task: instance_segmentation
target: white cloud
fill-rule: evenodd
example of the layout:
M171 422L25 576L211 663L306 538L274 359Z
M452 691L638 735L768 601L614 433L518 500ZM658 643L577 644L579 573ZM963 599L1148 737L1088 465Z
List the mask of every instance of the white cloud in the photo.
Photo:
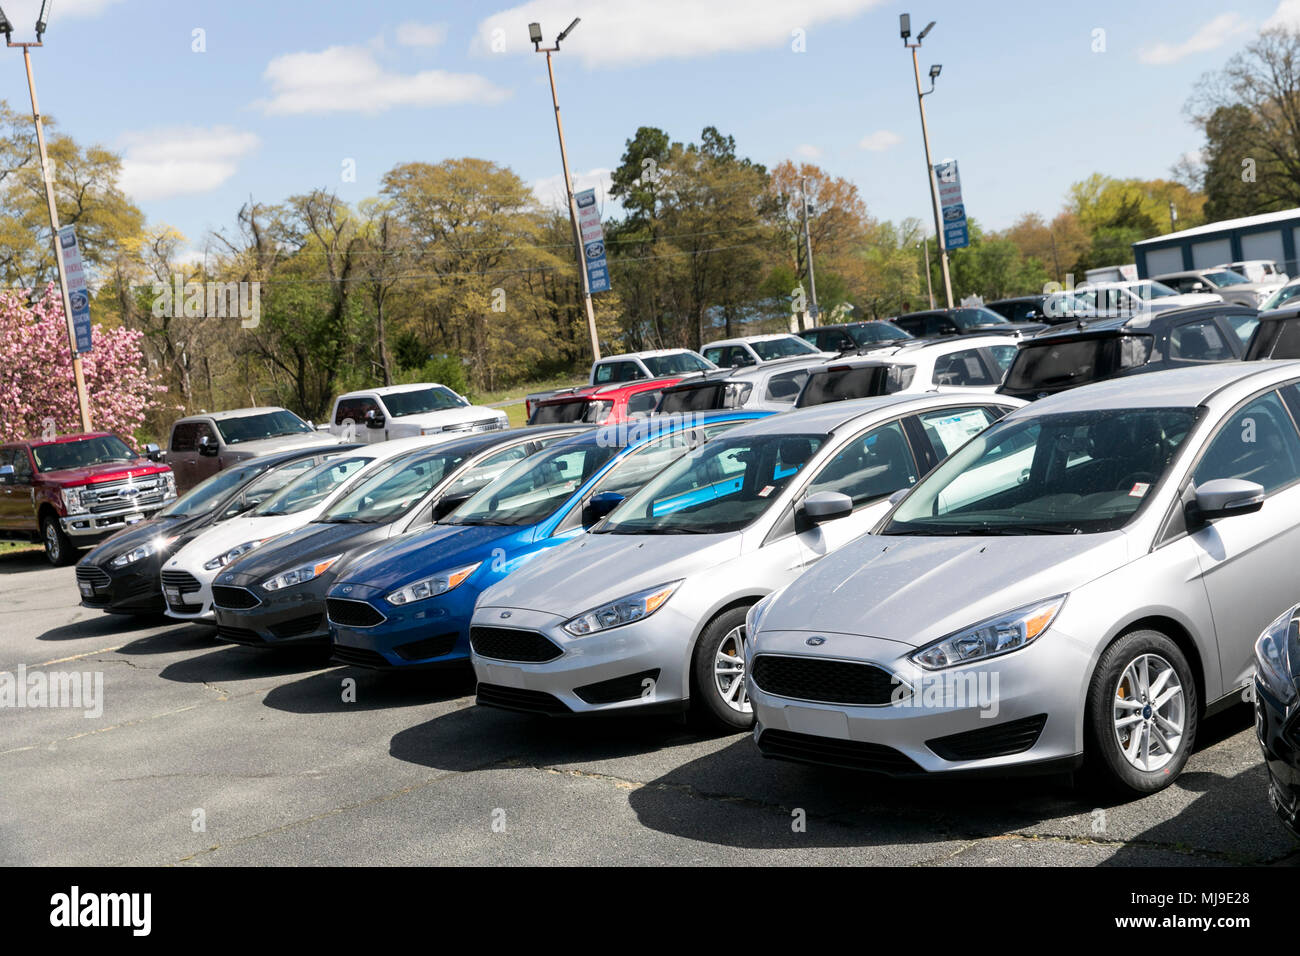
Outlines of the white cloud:
M593 6L566 43L565 50L588 66L618 66L759 49L791 49L800 37L810 52L818 47L814 28L829 21L846 20L885 1L881 0L756 0L606 0ZM540 22L548 43L571 21L574 11L571 0L532 0L481 20L471 48L481 54L532 52L526 26L531 22Z
M468 103L490 104L499 102L511 94L477 74L458 74L440 70L430 70L412 74L390 72L379 65L372 49L356 46L333 46L322 51L285 54L272 59L263 75L271 85L273 98L256 103L270 115L343 112L378 113L400 106L441 106Z
M1168 65L1195 54L1210 51L1221 46L1234 36L1250 30L1252 23L1234 11L1219 15L1202 26L1187 40L1179 44L1159 43L1141 48L1138 55L1141 62L1156 65Z
M795 153L801 158L812 160L818 160L823 154L822 149L812 144L801 144L796 148Z
M890 130L878 130L868 134L861 139L858 144L861 149L876 152L888 150L902 142L902 136Z
M445 40L447 33L447 26L441 23L423 24L411 21L400 24L396 31L396 40L400 45L414 47L434 47L439 45Z
M1282 27L1292 29L1300 29L1300 0L1281 0L1276 10L1263 24L1264 29L1276 27Z
M575 192L594 187L598 201L602 206L602 216L608 216L609 191L612 186L611 170L606 168L597 168L584 172L574 173ZM562 210L566 208L567 199L562 173L531 182L531 189L539 205L549 208ZM558 148L556 161L558 164Z
M210 127L177 127L127 133L120 137L124 150L119 187L136 201L163 199L179 195L207 192L218 187L236 173L239 160L259 146L257 135L227 126Z

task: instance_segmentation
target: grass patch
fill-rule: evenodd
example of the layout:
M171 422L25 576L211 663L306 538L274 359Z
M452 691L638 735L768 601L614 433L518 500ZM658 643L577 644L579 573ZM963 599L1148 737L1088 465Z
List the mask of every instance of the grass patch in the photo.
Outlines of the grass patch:
M473 393L472 399L475 404L499 406L506 412L511 427L518 427L526 424L524 400L528 394L576 386L585 385L587 381L566 375L525 382L503 389Z

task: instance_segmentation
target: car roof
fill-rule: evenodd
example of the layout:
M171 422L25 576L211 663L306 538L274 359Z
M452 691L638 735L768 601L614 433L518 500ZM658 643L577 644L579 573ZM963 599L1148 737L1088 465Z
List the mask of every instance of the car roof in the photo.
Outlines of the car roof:
M596 362L601 363L616 360L622 360L685 353L694 353L694 350L683 348L672 348L668 349L650 350L604 356Z
M354 390L340 395L338 400L354 397L375 394L382 396L431 388L446 388L450 391L455 391L447 386L434 382L422 382L409 384L385 386L378 386L371 388Z
M750 424L740 426L728 435L744 430L744 434L826 434L865 415L885 410L904 412L911 407L919 408L953 406L965 407L973 404L1013 404L1018 407L1023 403L1003 395L924 392L920 393L898 393L829 403L783 412Z
M36 447L53 444L57 444L102 437L118 437L114 433L106 431L93 431L81 433L73 433L57 435L50 439L18 439L8 442L0 443L0 447L21 446Z
M250 463L264 463L271 467L287 462L293 461L325 452L333 453L350 451L363 446L363 442L345 444L325 443L318 445L307 445L281 451L271 452L243 461L235 463L232 467L242 467Z
M219 421L233 418L246 417L257 414L287 411L288 410L277 406L259 406L213 412L200 412L179 419L173 424L195 420L211 419Z
M797 334L786 332L780 333L766 333L735 337L707 342L700 348L704 348L751 343L758 341L768 341L785 338L799 338Z
M674 413L650 416L646 418L615 424L599 426L560 441L551 447L575 446L594 443L624 448L641 444L653 438L688 428L710 425L719 422L756 420L772 415L770 411L729 409L689 413L685 415Z
M1006 304L1024 302L1035 302L1046 298L1046 293L1037 294L1003 298L985 303L985 307L998 304Z
M1257 316L1260 321L1283 321L1294 320L1300 317L1300 305L1289 305L1276 309L1259 312ZM1300 277L1292 282L1300 282Z
M1068 322L1056 325L1037 335L1023 340L1021 344L1028 345L1045 341L1055 342L1067 337L1122 331L1160 331L1163 327L1181 319L1228 314L1255 315L1257 310L1236 304L1219 302L1187 306L1126 316L1111 316L1092 319L1083 318L1082 328L1078 322ZM1272 313L1260 313L1261 317Z
M1031 405L1032 414L1058 413L1127 408L1198 407L1221 390L1257 377L1262 388L1272 379L1283 380L1280 370L1289 367L1300 376L1300 362L1251 361L1218 363L1143 373L1140 387L1136 387L1133 378L1121 377L1104 380L1044 397ZM1020 410L1012 415L1026 415L1025 410Z

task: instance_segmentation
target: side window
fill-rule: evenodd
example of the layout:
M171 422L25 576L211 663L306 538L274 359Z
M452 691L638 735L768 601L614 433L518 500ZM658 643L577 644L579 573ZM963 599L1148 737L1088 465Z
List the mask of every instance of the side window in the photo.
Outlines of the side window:
M993 362L1000 376L1004 376L1013 362L1018 351L1018 347L1013 345L997 345L988 347L986 351Z
M709 348L703 351L703 357L707 360L720 367L723 367L722 360L723 348Z
M942 409L920 413L916 417L933 449L937 461L946 458L963 445L972 437L982 431L998 417L998 413L986 407L980 407Z
M597 383L614 383L631 381L644 377L636 365L630 362L620 361L609 363L598 368Z
M1255 399L1232 414L1223 424L1205 452L1194 473L1193 483L1198 486L1213 479L1236 478L1257 482L1269 493L1300 478L1300 435L1278 394L1275 390ZM1285 386L1288 391L1294 391L1296 384Z
M170 447L170 451L177 452L183 452L194 451L197 446L197 422L183 422L175 425L172 432Z
M952 320L943 316L934 316L927 322L929 334L934 334L943 335L956 333L959 329Z
M1232 314L1219 317L1236 335L1240 343L1243 353L1259 323L1258 319L1255 315L1241 314Z
M666 466L690 450L691 441L684 432L677 432L649 442L629 454L616 464L597 484L591 494L614 492L627 497Z
M654 389L635 393L628 398L627 408L629 416L647 415L653 412L658 405L662 395L662 390Z
M256 505L268 498L275 492L319 463L314 457L307 457L301 460L272 469L252 481L244 492L231 501L223 517L230 517Z
M530 447L526 444L521 444L500 451L486 458L468 469L449 484L443 493L443 497L454 497L469 494L485 486L500 475L515 462L528 456Z
M218 444L218 437L214 428L206 422L199 422L195 424L195 438L196 446L205 436L211 444Z
M614 368L612 363L601 363L596 366L594 378L594 383L599 384L604 384L613 381Z
M732 367L737 367L750 366L756 364L756 361L746 348L740 346L736 346L729 349L728 364Z
M808 376L807 369L770 376L765 395L766 401L785 403L794 403Z
M353 399L339 401L335 417L335 425L342 425L345 421L350 420L355 424L360 425L365 422L367 412L374 411L377 415L382 413L377 402L368 398L353 398Z
M33 470L29 453L25 447L13 448L13 458L11 463L14 467L14 482L28 483L32 480Z
M855 507L885 497L916 482L919 478L918 469L900 423L896 421L882 425L854 438L827 463L807 487L806 493L837 492L849 495Z
M1213 318L1183 323L1170 331L1170 358L1188 361L1218 361L1229 360L1235 357Z
M935 385L958 386L986 386L997 385L998 381L990 375L981 358L978 349L970 349L955 352L936 358L932 381Z

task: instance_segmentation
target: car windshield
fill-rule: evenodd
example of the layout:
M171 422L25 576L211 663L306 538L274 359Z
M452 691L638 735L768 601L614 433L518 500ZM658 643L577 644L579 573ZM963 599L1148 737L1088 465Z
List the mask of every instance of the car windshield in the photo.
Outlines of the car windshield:
M31 450L39 473L84 467L107 463L134 461L139 456L120 439L114 436L100 436L91 438L31 446Z
M400 392L383 395L382 400L391 417L399 417L422 414L468 406L467 402L452 390L440 385L436 385L428 388Z
M987 308L962 308L951 311L948 315L959 328L966 329L995 324L1008 324L1009 320L1004 316Z
M1236 273L1226 270L1217 270L1204 273L1204 278L1217 286L1227 286L1239 284L1248 284L1248 280Z
M690 352L680 352L667 355L653 356L643 356L642 360L654 378L663 377L713 369L712 365L700 357Z
M886 342L905 340L912 338L908 333L890 323L882 321L874 321L863 325L851 327L847 330L849 335L858 346L864 347Z
M310 434L314 430L296 415L286 410L280 410L237 418L217 419L215 423L226 445L230 445L287 435L303 433Z
M1275 291L1268 298L1260 307L1260 311L1267 311L1279 308L1283 304L1300 295L1300 282L1286 284Z
M1194 408L1103 409L1082 412L1047 414L1000 423L975 437L927 476L896 509L881 533L888 535L976 535L1093 533L1115 530L1125 525L1162 479L1196 419Z
M774 339L753 341L749 343L751 347L764 362L782 358L811 354L816 354L817 350L804 339L791 335Z
M747 437L727 436L716 438L674 462L623 503L596 531L617 534L713 534L741 530L763 514L823 444L825 435L764 435Z
M517 463L490 484L480 490L442 523L460 525L528 525L540 522L560 508L582 484L618 454L621 448L609 441L590 440L576 445L561 444Z
M437 484L466 458L467 454L422 452L400 457L382 466L371 475L360 480L317 520L327 523L361 523L376 524L390 522L406 514Z
M250 464L243 467L232 468L216 473L200 483L159 512L160 516L189 517L207 514L248 481L266 470L266 464Z
M1139 282L1129 283L1124 288L1143 298L1150 299L1177 296L1176 290L1160 282L1153 280L1146 280Z
M251 516L269 516L299 513L320 503L347 480L372 461L371 457L354 456L334 458L313 468L280 489L264 501L251 512Z

